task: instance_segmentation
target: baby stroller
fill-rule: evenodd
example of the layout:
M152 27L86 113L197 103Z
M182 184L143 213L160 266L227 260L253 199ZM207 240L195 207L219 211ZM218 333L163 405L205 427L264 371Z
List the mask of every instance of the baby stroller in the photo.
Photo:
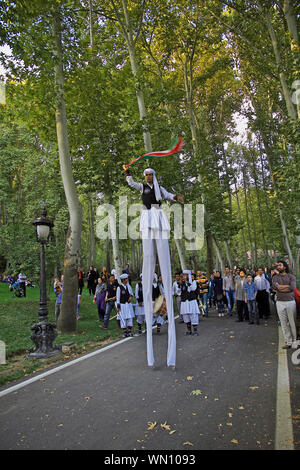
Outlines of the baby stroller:
M13 283L11 287L10 285L10 290L14 291L13 298L18 297L22 297L24 296L24 292L22 288L21 289L18 281L17 281Z

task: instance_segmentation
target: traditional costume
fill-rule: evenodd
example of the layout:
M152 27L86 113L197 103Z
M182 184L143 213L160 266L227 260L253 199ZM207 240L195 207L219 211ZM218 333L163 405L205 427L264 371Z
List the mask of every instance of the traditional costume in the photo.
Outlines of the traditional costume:
M143 184L134 182L128 169L126 169L127 182L129 186L139 191L142 195L142 201L144 205L140 221L140 230L142 234L143 246L143 266L142 270L143 286L143 295L145 315L147 328L147 358L149 367L154 365L154 360L152 330L153 313L152 292L152 286L154 275L157 252L164 286L168 316L168 341L167 366L175 366L176 360L176 337L173 306L171 265L168 239L170 227L167 217L161 208L162 198L173 202L177 200L177 196L168 192L158 184L155 171L149 168L144 171L144 175L151 172L153 176L153 184Z
M122 283L118 286L116 296L116 301L121 323L121 327L123 330L123 337L133 336L131 330L132 330L134 314L133 307L130 300L133 296L132 288L128 282L123 280L128 280L128 275L123 273L120 277Z
M157 276L155 273L155 275L152 286L152 294L153 308L157 298L161 296L159 295L164 295L164 291L163 290L160 286L157 280ZM160 327L164 324L164 320L163 317L156 312L153 311L153 319L152 326L157 325L157 332L159 335L160 331Z
M182 285L181 304L181 312L183 319L187 326L187 330L186 334L191 336L192 332L192 325L194 332L194 336L198 336L197 327L199 320L199 313L200 313L197 301L197 285L196 281L191 279L191 273L188 269L182 272L189 277L188 281L183 281Z

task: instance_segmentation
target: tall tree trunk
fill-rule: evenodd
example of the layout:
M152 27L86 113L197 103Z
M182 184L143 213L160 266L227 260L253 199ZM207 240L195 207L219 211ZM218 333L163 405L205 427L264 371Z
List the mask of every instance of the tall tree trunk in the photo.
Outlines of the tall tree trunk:
M236 183L236 180L235 182L235 191L236 199L237 203L238 213L239 222L241 227L242 241L243 245L244 255L245 266L249 265L248 264L248 259L246 243L245 239L245 235L243 225L239 200L238 191Z
M96 250L95 231L94 227L95 221L93 203L93 199L91 194L89 194L88 197L88 220L89 242L89 265L95 266L96 264Z
M53 17L53 35L55 47L54 51L55 61L54 67L55 81L56 129L62 180L70 217L69 222L69 227L66 240L64 262L64 272L63 293L61 311L58 321L58 329L63 333L71 333L76 332L77 326L76 314L77 308L78 280L78 275L77 273L80 248L82 224L82 209L78 197L72 171L71 161L69 148L64 87L63 61L61 33L62 29L60 14L57 10Z
M213 273L214 266L213 263L213 240L211 232L209 228L206 228L205 234L206 236L206 250L207 254L206 259L206 266L207 274L209 275Z
M152 144L151 137L147 122L147 113L145 105L144 96L142 86L138 72L139 71L139 67L136 55L135 42L133 38L133 33L129 15L127 7L127 0L122 0L122 4L124 16L125 23L124 25L120 15L113 1L112 3L120 25L122 33L126 41L132 71L135 83L135 88L137 99L139 111L140 119L142 121L143 133L144 144L146 153L152 152Z
M247 197L247 192L245 178L245 171L244 169L242 170L243 174L243 185L244 197L245 207L246 217L248 232L248 236L250 245L251 257L251 267L253 267L253 259L255 264L256 257L254 243L253 245L252 239L251 232L249 215Z
M255 185L256 195L257 202L261 229L263 243L265 255L267 262L268 266L270 266L270 260L267 243L266 244L265 230L263 217L261 201L259 191L257 179L257 175L256 171L254 155L249 148L252 162L253 176Z
M284 70L283 66L279 47L277 39L270 17L267 12L266 19L267 23L267 27L271 40L277 67L278 69L278 73L282 91L288 115L292 120L296 120L297 116L296 112L295 107L292 101L292 97L290 91Z
M217 241L215 236L213 234L213 237L212 237L215 244L217 256L220 268L222 275L224 274L224 270L225 266L224 261L220 247L218 241Z
M181 240L175 238L175 243L177 250L179 258L182 271L187 269L186 264L185 254L184 251Z

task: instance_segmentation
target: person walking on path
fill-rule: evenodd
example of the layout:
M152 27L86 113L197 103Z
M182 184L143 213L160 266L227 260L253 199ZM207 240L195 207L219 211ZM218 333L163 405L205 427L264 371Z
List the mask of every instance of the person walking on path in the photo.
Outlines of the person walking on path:
M87 285L89 292L90 296L92 293L94 297L95 294L96 286L96 280L99 276L97 278L97 275L92 265L90 267L87 273Z
M279 316L285 343L284 349L291 348L291 347L295 349L300 345L300 341L297 340L296 321L296 305L294 292L296 288L296 279L294 275L289 273L289 267L285 261L279 261L277 267L279 274L275 274L272 279L272 288L276 293L277 299L276 303L278 316Z
M256 304L256 298L257 288L250 273L247 276L247 281L244 286L245 296L245 302L247 305L248 310L249 314L249 324L254 324L255 321L258 326L259 322L259 319L258 312Z
M63 290L63 275L61 275L61 281L60 281L57 279L54 284L54 290L56 299L55 308L55 318L57 324L61 309L62 298Z
M145 314L147 330L147 360L149 366L154 366L153 340L152 333L153 310L152 301L152 284L155 271L156 257L157 252L164 286L167 310L168 314L168 342L167 365L174 367L176 364L176 337L173 304L172 287L172 280L170 254L168 237L169 239L170 226L167 218L164 212L161 208L162 199L177 202L175 201L185 202L181 196L169 193L163 187L158 184L155 171L149 167L143 172L146 180L144 184L135 182L130 174L129 168L125 164L126 179L129 186L141 192L144 209L141 214L140 227L143 243L143 266L142 270L143 286L143 294Z
M116 293L118 285L119 285L118 282L113 274L110 274L108 282L106 286L107 287L105 299L105 303L106 305L105 310L104 321L104 325L100 325L103 329L107 329L109 324L110 316L112 309L114 309L117 315L116 304L115 306L116 298ZM120 328L120 326L118 323L118 328Z
M263 318L268 319L270 315L269 296L270 284L268 280L266 279L262 268L261 267L257 269L257 274L254 280L256 284L257 290L257 294L256 298L260 320Z
M209 281L206 275L202 271L198 270L196 274L197 274L196 279L200 299L199 299L203 306L204 311L203 316L208 317L208 299L209 285Z
M247 307L247 303L245 301L245 290L244 288L246 283L245 276L245 271L242 269L240 269L240 278L236 281L235 286L235 295L237 307L238 318L237 322L242 322L244 319L248 321L249 320L249 316Z
M173 284L173 295L174 295L177 308L179 316L180 316L181 322L183 322L182 316L180 315L181 297L181 282L182 284L181 273L179 272L178 271L175 275L175 280Z
M224 312L223 291L223 280L220 271L216 271L215 274L213 284L213 289L215 301L217 305L217 308L219 317L224 317Z
M93 303L97 302L98 315L99 321L103 322L105 313L106 307L105 301L107 286L105 282L104 283L101 277L99 277L94 296Z
M224 296L226 296L228 309L228 313L231 317L232 315L232 311L235 301L235 285L233 276L228 266L226 267L225 268L225 272L223 278L223 286Z

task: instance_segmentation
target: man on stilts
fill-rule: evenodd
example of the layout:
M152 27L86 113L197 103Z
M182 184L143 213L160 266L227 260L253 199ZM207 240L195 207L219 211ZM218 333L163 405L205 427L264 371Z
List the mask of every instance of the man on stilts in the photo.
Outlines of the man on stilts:
M144 171L144 175L146 180L145 184L134 182L131 176L127 165L125 165L126 177L129 186L141 192L144 209L141 214L140 227L143 243L143 266L142 270L144 306L147 330L147 360L149 366L154 366L153 342L152 333L153 310L152 293L152 284L155 272L156 254L157 252L161 271L165 294L168 316L168 341L167 366L176 366L176 337L173 304L173 297L170 255L168 237L169 239L170 226L167 218L161 207L162 198L163 199L175 202L184 202L183 198L167 192L163 187L158 184L155 171L149 168Z

